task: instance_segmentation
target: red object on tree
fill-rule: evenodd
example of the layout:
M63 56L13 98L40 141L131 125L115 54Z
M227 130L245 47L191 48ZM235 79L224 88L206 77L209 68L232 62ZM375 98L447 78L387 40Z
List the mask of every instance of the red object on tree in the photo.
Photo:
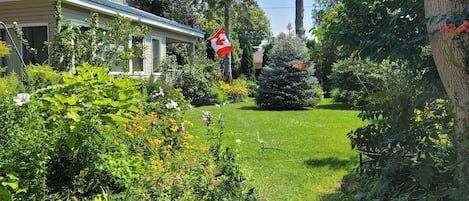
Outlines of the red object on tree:
M298 70L302 70L306 65L302 62L295 64L292 65L292 68L294 68Z
M224 28L222 27L212 36L208 39L211 43L212 48L213 48L219 57L222 57L229 53L233 51L234 49L231 45L227 37L226 37Z

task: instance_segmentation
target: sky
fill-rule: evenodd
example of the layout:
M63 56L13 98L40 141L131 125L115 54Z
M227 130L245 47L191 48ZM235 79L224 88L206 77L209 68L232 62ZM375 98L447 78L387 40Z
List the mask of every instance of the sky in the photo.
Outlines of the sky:
M257 0L259 7L264 10L267 17L270 21L272 35L277 37L279 33L287 31L287 26L290 22L294 31L295 27L295 0ZM309 38L311 38L311 34L309 34L309 30L313 27L313 22L311 14L311 9L312 11L315 1L316 0L304 0L304 17L303 21L304 27L306 31L305 35Z

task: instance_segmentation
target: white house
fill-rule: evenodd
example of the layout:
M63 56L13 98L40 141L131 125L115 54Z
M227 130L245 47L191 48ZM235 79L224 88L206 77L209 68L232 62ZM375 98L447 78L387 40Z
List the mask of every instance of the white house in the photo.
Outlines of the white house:
M126 4L125 0L62 0L62 13L65 19L69 19L72 24L86 25L86 19L90 18L92 12L99 13L100 17L100 21L106 21L118 15L124 16L131 19L135 23L141 23L147 25L151 30L143 40L145 47L144 58L141 64L134 64L129 60L129 73L132 75L147 76L158 74L154 68L166 54L166 45L170 43L186 43L191 45L193 50L197 40L204 37L204 33L199 30L146 12L129 6ZM30 63L42 63L47 60L51 50L44 46L44 41L52 41L55 35L56 21L54 14L54 10L55 0L0 0L0 21L4 23L13 35L13 41L9 38L4 27L0 26L0 40L6 41L11 44L14 42L19 48L20 54L26 64ZM31 55L22 45L14 34L12 27L14 22L17 22L32 47L38 50L38 55ZM9 66L8 71L15 71L21 73L22 64L17 54L13 53L7 58L0 59L0 66Z

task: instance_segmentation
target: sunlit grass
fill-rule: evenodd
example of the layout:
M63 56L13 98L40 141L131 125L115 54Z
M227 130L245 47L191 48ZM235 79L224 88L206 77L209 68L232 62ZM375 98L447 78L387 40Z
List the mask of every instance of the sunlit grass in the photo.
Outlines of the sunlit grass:
M346 133L363 124L357 116L358 111L348 110L342 105L334 103L329 99L323 100L317 108L308 110L292 111L274 111L258 110L252 99L243 103L223 105L223 122L224 126L223 145L231 147L239 152L239 160L245 173L251 178L256 193L261 200L320 200L321 196L335 192L339 189L342 177L354 169L358 163L358 154L351 149ZM211 111L216 117L220 112L220 108L213 106L194 108L186 114L186 118L194 122L191 132L200 136L197 143L203 143L207 140L205 136L207 128L201 119L202 111ZM263 149L257 138L257 133L265 143L265 147L274 149ZM241 140L240 144L235 143L237 139Z

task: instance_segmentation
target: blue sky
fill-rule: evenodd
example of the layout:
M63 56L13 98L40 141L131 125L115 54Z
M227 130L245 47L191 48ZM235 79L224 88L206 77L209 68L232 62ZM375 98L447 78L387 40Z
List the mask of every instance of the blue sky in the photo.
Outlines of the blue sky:
M270 21L271 27L271 31L275 37L280 33L286 31L288 23L292 23L291 24L294 30L295 24L295 0L257 0L258 3L261 9L263 9L267 17ZM312 22L311 11L313 8L315 0L304 0L304 8L305 6L304 15L304 26L306 31L305 36L310 37L309 31L313 26Z

